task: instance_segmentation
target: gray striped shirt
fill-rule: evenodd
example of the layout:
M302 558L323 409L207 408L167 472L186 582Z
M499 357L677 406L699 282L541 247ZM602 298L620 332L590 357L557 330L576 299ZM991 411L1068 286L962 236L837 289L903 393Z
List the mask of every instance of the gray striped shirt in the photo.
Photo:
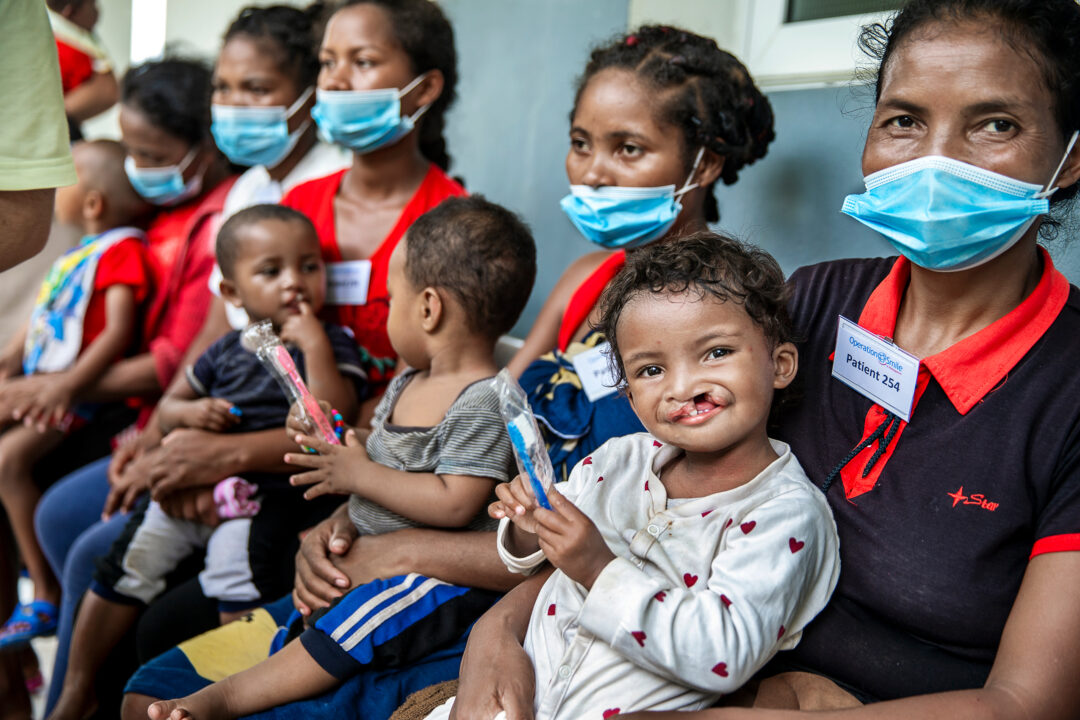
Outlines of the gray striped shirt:
M475 382L465 388L448 410L443 420L435 427L404 427L388 423L399 395L417 371L407 368L394 378L376 409L366 449L371 460L391 468L413 472L488 477L498 482L508 481L516 472L512 450L500 412L497 392L489 379ZM399 515L369 500L353 495L348 502L350 519L361 534L380 534L421 524ZM474 530L495 530L497 522L489 518L485 509L466 526Z

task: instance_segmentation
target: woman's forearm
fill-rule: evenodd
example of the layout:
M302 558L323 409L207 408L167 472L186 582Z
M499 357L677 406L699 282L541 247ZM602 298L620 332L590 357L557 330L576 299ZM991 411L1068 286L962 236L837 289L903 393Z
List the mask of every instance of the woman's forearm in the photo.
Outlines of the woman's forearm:
M496 591L506 591L518 585L524 578L507 570L497 553L495 532L452 531L424 528L415 528L396 532L382 536L361 537L362 543L379 542L393 563L392 574L418 573L453 584Z
M111 402L134 396L145 396L152 397L160 394L163 389L158 379L154 357L149 352L112 364L97 381L87 386L82 394L87 400L99 402Z

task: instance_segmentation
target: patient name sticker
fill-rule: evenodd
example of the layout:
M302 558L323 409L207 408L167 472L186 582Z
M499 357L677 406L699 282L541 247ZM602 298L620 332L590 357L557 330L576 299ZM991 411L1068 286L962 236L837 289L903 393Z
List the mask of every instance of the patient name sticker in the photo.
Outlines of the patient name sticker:
M579 353L572 359L572 363L587 397L590 401L594 402L615 392L617 388L615 375L609 363L610 347L609 343L604 342L586 351Z
M920 363L918 358L885 339L864 329L856 323L840 315L833 363L832 376L907 422L910 418Z
M326 303L332 305L365 305L368 297L371 269L371 260L357 260L332 263L328 263L326 267L327 275L327 290Z

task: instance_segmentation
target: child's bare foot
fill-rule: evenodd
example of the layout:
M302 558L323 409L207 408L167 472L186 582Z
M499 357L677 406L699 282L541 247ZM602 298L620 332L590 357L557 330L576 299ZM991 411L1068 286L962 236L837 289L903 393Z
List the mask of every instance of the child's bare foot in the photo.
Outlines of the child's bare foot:
M159 701L150 705L147 712L150 720L230 720L233 716L228 712L226 700L218 683L216 683L192 695L180 699Z

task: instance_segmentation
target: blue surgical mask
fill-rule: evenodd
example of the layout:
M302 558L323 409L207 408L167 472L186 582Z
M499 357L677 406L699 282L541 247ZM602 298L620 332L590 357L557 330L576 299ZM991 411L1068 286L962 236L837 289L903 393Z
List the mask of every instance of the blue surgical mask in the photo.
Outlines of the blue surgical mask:
M560 201L560 207L586 239L605 248L616 249L630 249L642 246L661 237L670 230L682 209L678 198L699 185L691 183L703 155L704 148L700 148L689 176L681 189L677 190L675 185L655 187L603 186L596 188L586 185L570 185L570 193Z
M312 115L321 132L330 141L360 154L368 153L383 147L393 145L413 130L416 122L430 106L425 105L410 116L402 116L400 100L418 85L425 76L421 75L400 90L394 88L350 91L330 91L318 90Z
M136 166L134 160L130 155L126 157L124 167L129 180L134 190L147 201L155 205L164 206L176 205L199 194L202 188L202 172L197 173L187 184L183 179L183 172L198 154L198 146L194 146L179 164L161 167L140 168Z
M310 86L289 108L282 106L250 106L212 105L212 118L211 131L220 150L235 164L248 167L260 165L270 168L275 167L289 155L312 122L309 117L292 134L288 130L288 121L302 108L315 90Z
M1049 197L1057 188L1052 188L1077 138L1075 132L1062 160L1046 187L1021 181L946 157L926 156L865 176L866 192L860 195L850 195L844 201L842 212L883 234L896 250L920 267L945 272L966 270L987 262L1007 251L1020 240L1038 217L1049 212Z

